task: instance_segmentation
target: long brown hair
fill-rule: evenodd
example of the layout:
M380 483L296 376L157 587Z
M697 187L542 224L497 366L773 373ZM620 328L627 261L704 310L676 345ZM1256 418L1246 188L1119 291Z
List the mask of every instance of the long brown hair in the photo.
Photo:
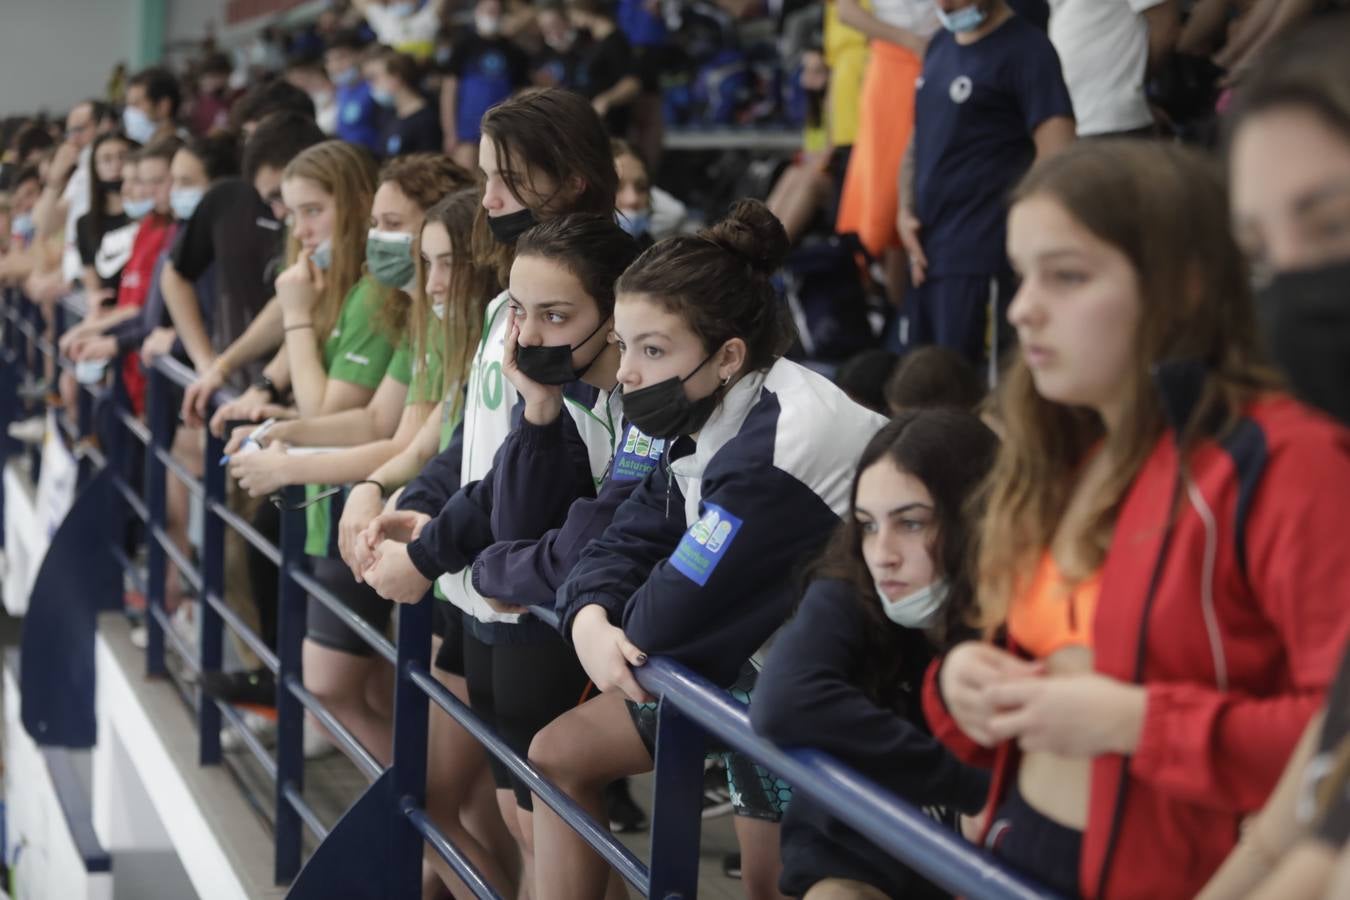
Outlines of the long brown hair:
M1179 436L1184 454L1207 430L1224 432L1256 393L1279 383L1262 359L1245 263L1230 231L1227 195L1219 167L1195 151L1159 142L1105 141L1081 143L1035 166L1014 192L1013 204L1033 198L1050 198L1093 235L1123 253L1134 269L1142 312L1134 339L1132 371L1126 376L1125 427L1108 434L1095 411L1051 402L1037 392L1025 361L1015 358L997 390L997 417L1004 427L1004 440L986 487L987 512L980 542L979 624L991 630L1003 622L1013 592L1052 541L1072 495L1076 477L1090 450L1100 442L1111 470L1090 505L1083 533L1073 536L1068 575L1075 580L1089 576L1106 557L1120 503L1165 429L1164 408L1151 374L1161 362L1185 360L1201 362L1208 373L1186 430Z
M449 194L473 185L474 181L469 172L445 155L431 153L416 153L389 159L379 170L378 185L392 182L423 213ZM418 304L427 304L425 290L421 292L421 299L407 297L401 289L385 287L376 319L376 327L396 342L404 340ZM420 319L424 330L429 307L422 309ZM411 250L415 263L417 254L415 245ZM414 244L420 235L414 234Z
M586 98L564 89L548 88L522 92L486 111L481 122L482 135L492 142L503 182L517 201L531 209L541 221L570 212L589 212L613 215L619 180L605 126ZM479 211L475 229L475 251L481 261L495 265L501 283L507 283L515 248L494 240L488 227L486 210ZM556 188L549 197L535 198L527 194L532 179L548 179Z
M475 188L465 188L451 194L428 209L424 224L437 223L447 230L451 246L452 270L445 313L438 330L431 327L434 317L426 290L426 267L422 259L420 234L416 242L417 284L411 324L411 345L414 360L425 361L429 355L437 355L443 364L443 379L440 385L420 385L415 377L411 395L415 402L440 400L450 405L450 421L457 420L462 411L463 391L481 335L487 304L500 290L495 270L476 261L472 252L473 227L482 194Z
M322 345L337 321L347 294L363 276L366 237L377 172L375 161L364 149L340 140L330 140L309 147L293 159L284 170L282 179L303 178L311 180L334 199L336 222L331 236L332 258L330 268L325 274L325 292L314 312L314 333ZM288 262L292 263L299 257L300 243L292 234L289 241Z
M975 606L974 578L975 534L979 520L978 489L993 463L999 439L972 412L946 407L904 411L882 429L865 446L854 475L848 511L821 557L808 572L809 579L834 578L848 583L868 625L864 658L858 661L865 694L888 708L896 701L897 689L913 664L921 667L930 654L907 652L906 634L887 619L862 552L862 531L856 516L858 485L863 472L885 459L923 484L933 499L936 528L931 545L935 575L947 581L948 606L931 634L937 649L943 650L969 635L968 622Z

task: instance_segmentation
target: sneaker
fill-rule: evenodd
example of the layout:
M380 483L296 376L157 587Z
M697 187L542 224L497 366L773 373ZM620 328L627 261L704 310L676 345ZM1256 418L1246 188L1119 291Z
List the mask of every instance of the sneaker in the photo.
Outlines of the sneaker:
M203 689L208 696L236 705L247 705L268 708L275 707L276 685L275 677L265 666L252 671L204 673L201 679Z
M732 879L740 880L742 876L741 861L741 854L737 853L732 853L723 855L722 864L722 869L725 876Z
M702 809L701 815L703 819L715 818L729 814L733 807L725 769L720 761L712 763L705 768Z
M144 623L133 626L129 634L129 640L134 647L141 650L145 650L148 646L148 632Z
M11 423L8 428L8 433L11 438L22 443L31 444L39 444L44 441L46 433L46 415L40 415Z
M242 710L241 714L245 725L251 733L258 737L265 746L273 742L276 736L276 724L274 720L249 710ZM235 728L227 726L221 729L220 743L222 751L229 752L235 752L246 749L245 741Z
M648 826L648 820L644 811L636 804L631 795L627 778L610 783L605 790L605 801L611 831L617 833L637 833L645 831Z

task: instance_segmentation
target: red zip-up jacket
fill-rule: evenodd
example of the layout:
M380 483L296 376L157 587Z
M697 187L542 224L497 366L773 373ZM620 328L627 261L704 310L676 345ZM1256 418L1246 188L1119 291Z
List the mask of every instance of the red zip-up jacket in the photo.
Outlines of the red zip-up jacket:
M1346 518L1350 513L1350 432L1284 396L1274 396L1251 404L1237 454L1212 440L1203 441L1189 455L1187 472L1213 516L1212 526L1184 494L1175 518L1171 515L1179 471L1177 446L1170 432L1158 441L1125 498L1106 559L1093 630L1094 670L1104 675L1146 687L1146 718L1133 756L1102 755L1094 759L1079 875L1080 892L1087 898L1192 898L1235 846L1242 821L1265 803L1307 722L1324 698L1350 631L1350 552L1346 552ZM928 670L923 693L924 711L935 735L966 762L995 768L988 804L996 808L1016 775L1020 755L1012 742L987 750L966 737L945 707L937 683L939 659ZM1215 632L1206 622L1206 596L1211 597ZM1239 467L1238 458L1264 460L1264 465Z

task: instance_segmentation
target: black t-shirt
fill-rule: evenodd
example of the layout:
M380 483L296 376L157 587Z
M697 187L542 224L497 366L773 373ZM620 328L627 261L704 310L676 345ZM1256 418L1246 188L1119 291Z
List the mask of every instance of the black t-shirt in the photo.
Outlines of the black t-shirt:
M119 284L122 270L129 258L135 230L132 219L124 213L109 216L105 216L96 224L90 213L79 217L76 222L76 243L82 264L96 269L103 287L115 290Z
M178 273L189 281L196 281L216 262L217 295L211 314L206 320L213 347L218 353L235 341L263 308L272 292L264 276L267 266L283 249L283 228L251 185L242 179L233 178L219 182L208 190L190 219L182 226L172 252L172 262ZM257 373L252 365L246 373L251 380Z
M617 29L601 40L592 42L581 52L575 74L575 89L592 99L610 90L627 76L637 76L637 67L631 44L622 32ZM627 130L630 114L630 105L617 109L612 109L605 115L605 123L611 134L622 136Z
M438 112L430 103L405 117L395 117L385 124L381 145L386 158L421 152L440 153L443 148L443 137Z

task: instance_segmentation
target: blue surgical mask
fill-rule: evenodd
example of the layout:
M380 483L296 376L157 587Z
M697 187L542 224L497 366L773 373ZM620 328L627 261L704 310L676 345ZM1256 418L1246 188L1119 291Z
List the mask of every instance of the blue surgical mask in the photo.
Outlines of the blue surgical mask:
M651 216L650 211L626 211L620 210L617 219L622 229L632 237L637 238L648 232L650 228Z
M944 28L955 34L967 33L978 29L987 19L987 11L974 4L948 13L939 7L936 10L939 20Z
M392 93L386 90L372 86L371 91L371 96L374 101L382 107L389 108L394 106L395 99Z
M361 79L360 72L356 66L351 66L337 74L334 80L337 85L342 86L348 86L356 84Z
M897 600L890 600L881 589L880 582L875 586L882 603L885 614L891 621L900 626L917 630L924 630L930 628L938 618L947 604L949 589L945 580L940 579Z
M405 18L411 15L416 9L416 3L409 0L402 0L399 2L386 4L386 10L393 15L401 18Z
M123 126L128 137L140 144L147 144L154 136L157 130L154 123L145 112L138 107L128 105L123 112Z
M310 253L310 260L316 268L322 271L326 271L330 268L332 260L332 250L331 239L325 239Z
M138 200L123 200L123 210L126 215L133 220L139 220L150 214L154 210L155 202L153 198Z
M171 191L170 203L174 214L177 219L185 222L190 219L205 193L203 188L178 188Z

